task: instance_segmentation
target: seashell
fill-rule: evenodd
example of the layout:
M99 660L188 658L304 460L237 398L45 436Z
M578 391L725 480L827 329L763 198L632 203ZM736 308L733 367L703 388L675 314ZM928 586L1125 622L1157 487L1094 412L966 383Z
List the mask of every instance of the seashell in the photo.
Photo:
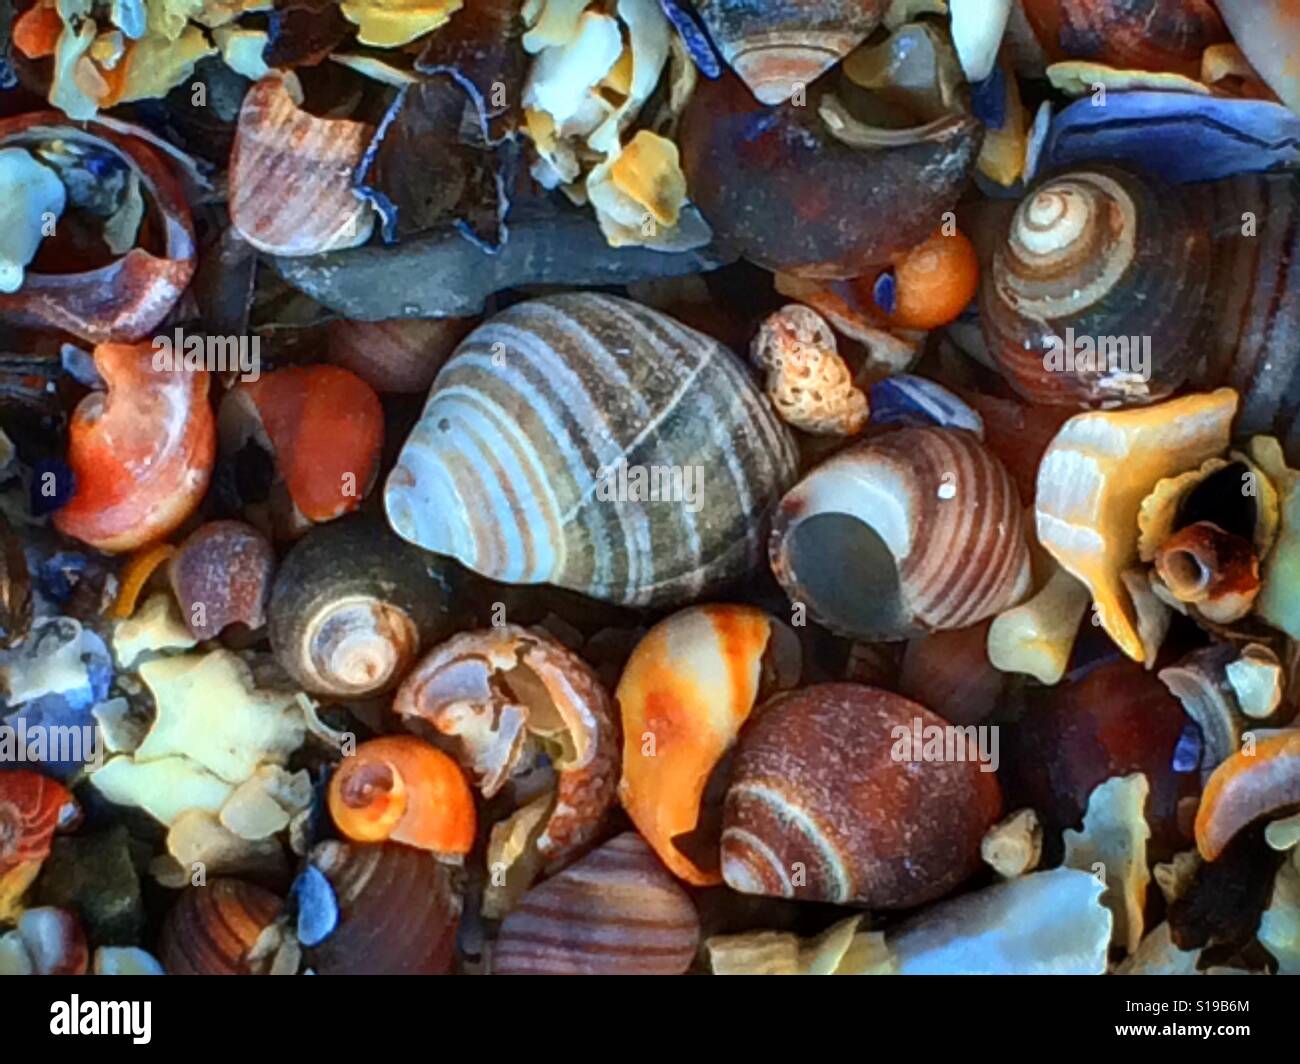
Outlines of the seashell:
M448 566L398 539L377 519L359 515L310 530L287 554L277 573L268 604L269 639L281 665L309 692L337 697L357 698L392 689L413 665L421 647L445 637L456 625L453 603L458 581Z
M1001 793L991 763L978 764L975 748L954 750L954 759L921 759L921 738L926 729L941 736L946 722L922 706L890 692L852 684L822 684L779 696L767 705L744 732L739 743L725 802L721 852L723 878L735 891L841 904L858 903L876 908L908 908L942 896L980 868L980 841L1001 813Z
M1215 861L1240 831L1261 817L1280 814L1300 801L1300 729L1284 729L1261 736L1253 746L1238 750L1218 766L1206 784L1197 813L1195 827L1197 848L1204 861Z
M1131 661L1120 658L1099 665L1055 688L1033 693L1027 712L1012 737L1014 746L1005 759L1015 766L1019 795L1038 812L1050 832L1079 825L1093 789L1111 777L1143 773L1152 790L1147 814L1153 830L1152 848L1160 860L1185 844L1178 820L1179 801L1198 792L1199 775L1173 769L1174 756L1187 723L1181 704L1158 679Z
M462 909L462 899L453 886L451 869L425 852L394 844L357 845L327 840L312 851L308 868L322 874L337 910L337 923L321 941L304 939L312 969L321 975L406 974L447 974L452 966L456 932ZM300 934L303 910L300 897Z
M0 119L0 148L26 148L35 152L53 142L67 150L108 157L126 168L139 182L140 194L151 221L157 225L157 247L131 247L107 266L49 274L28 269L20 291L0 294L0 314L9 324L38 329L58 329L93 344L134 342L149 336L176 305L194 273L197 255L189 209L176 174L146 143L153 135L129 123L89 121L72 127L59 112L43 111Z
M949 324L958 318L976 296L979 283L979 261L973 244L961 231L942 228L914 246L892 256L887 270L870 272L853 282L866 299L871 299L891 328L899 330L928 330Z
M998 615L988 627L987 656L992 666L1004 672L1029 674L1046 686L1058 683L1064 675L1075 643L1079 627L1090 601L1088 590L1070 574L1057 567L1052 575L1037 594L1024 603Z
M730 355L714 341L660 314L620 299L594 293L573 293L518 303L474 330L440 372L419 423L404 446L384 492L388 521L402 537L504 583L550 583L608 601L629 605L665 604L693 598L748 571L761 547L762 517L795 475L795 448L785 429Z
M624 746L619 798L634 824L671 872L695 886L708 886L722 881L717 862L718 827L715 807L722 797L711 793L719 782L712 779L756 704L770 692L796 684L802 664L799 644L791 631L763 612L750 606L709 605L682 610L653 627L639 642L628 659L615 694L622 716Z
M1252 643L1244 647L1237 658L1226 665L1225 674L1240 709L1248 717L1259 720L1269 718L1280 707L1286 684L1286 674L1276 654L1267 646Z
M1292 111L1300 112L1300 79L1294 66L1294 58L1300 48L1300 21L1294 8L1285 4L1260 4L1242 0L1218 0L1219 12L1231 35L1257 73Z
M31 627L33 612L30 574L22 543L3 514L0 514L0 649L14 648L25 639Z
M374 126L350 120L318 118L299 108L280 77L268 77L251 88L243 99L229 169L231 223L250 245L268 254L298 256L354 247L367 241L374 227L371 206L352 191L352 175L374 133Z
M1300 639L1300 603L1294 591L1300 583L1300 473L1289 467L1277 440L1267 437L1256 437L1251 441L1250 455L1255 467L1261 471L1260 481L1269 480L1276 492L1279 517L1276 542L1264 560L1263 585L1256 603L1256 613L1260 618L1285 632L1293 639Z
M1234 649L1225 645L1216 645L1189 653L1175 665L1161 670L1156 676L1182 704L1186 714L1199 728L1201 747L1199 762L1203 782L1207 780L1216 767L1239 749L1246 722L1237 704L1236 698L1225 671L1226 666L1236 655Z
M344 16L358 27L357 38L362 44L385 48L403 45L445 25L450 18L464 6L464 0L397 0L391 3L378 0L345 0L340 6Z
M450 859L468 852L473 844L476 826L474 799L462 771L451 757L420 739L410 736L383 736L358 745L354 754L346 757L330 779L328 797L330 813L341 833L355 842L389 841L406 844Z
M3 235L0 239L0 293L14 293L21 287L25 269L35 257L41 245L45 219L56 219L64 212L67 197L65 188L55 172L40 162L29 152L20 148L2 148L0 152L0 177L7 194L0 211L3 222Z
M1201 521L1187 526L1166 540L1155 556L1155 568L1166 588L1180 601L1194 605L1199 613L1218 624L1227 624L1240 619L1249 613L1260 588L1258 559L1250 541L1227 532L1211 522Z
M1092 873L1062 868L1019 877L946 901L909 920L886 937L900 975L1033 975L1054 974L1099 975L1106 973L1112 926L1112 915L1100 900L1106 886Z
M870 393L873 425L931 426L965 430L982 440L984 436L984 423L981 416L954 393L928 378L904 373L889 376L874 384Z
M1173 610L1157 592L1160 582L1150 570L1134 567L1121 572L1121 582L1130 596L1134 609L1138 638L1143 650L1144 664L1148 671L1154 668L1161 648L1170 628Z
M45 976L78 976L87 974L89 953L85 934L75 912L50 905L25 910L16 919L17 929L0 938L0 974L31 974ZM6 940L17 955L17 967L12 971L5 962Z
M255 528L242 522L224 521L207 522L186 538L170 559L169 580L187 627L196 639L214 638L231 623L242 623L252 630L261 627L266 621L265 611L275 560L271 545Z
M683 114L678 137L685 174L693 198L720 243L736 247L744 257L765 268L811 278L853 278L926 240L960 196L978 158L982 125L956 106L960 88L946 85L939 95L940 107L922 100L925 110L910 128L888 128L857 117L846 101L863 92L850 84L842 99L829 87L817 87L805 106L785 104L775 110L758 103L737 79L725 74L720 80L699 85ZM914 50L932 56L934 67L957 66L947 46L919 37ZM734 180L717 181L721 173L736 175Z
M176 547L166 543L153 543L138 549L131 554L119 574L119 590L111 608L110 615L117 620L127 620L135 614L139 598L145 587L151 580L155 572L175 555Z
M79 807L69 791L57 781L27 769L10 769L0 773L0 920L5 920L16 910L19 900L33 881L50 851L54 832L72 825L79 818ZM14 756L11 751L4 760L12 760Z
M1300 859L1296 857L1300 850L1293 850L1290 862L1284 864L1278 871L1268 909L1262 915L1257 933L1258 942L1278 961L1277 973L1283 975L1300 974Z
M556 797L535 844L542 859L559 864L593 840L615 800L619 760L618 731L613 702L590 667L560 644L537 633L511 625L461 633L430 651L403 682L392 708L407 724L420 719L456 741L458 757L485 798L491 798L518 772L529 769L538 745L548 750L558 778Z
M96 949L93 956L93 975L147 976L160 976L166 974L161 962L151 954L139 947L117 947L101 946Z
M1013 4L1012 0L952 0L950 5L952 39L967 78L972 83L982 81L992 73Z
M609 975L684 975L695 956L700 936L699 918L689 895L666 871L643 840L634 832L625 832L529 892L502 922L492 958L492 974Z
M1247 172L1292 169L1300 165L1300 117L1282 105L1267 101L1234 99L1175 92L1138 91L1110 94L1104 107L1095 107L1091 97L1075 101L1053 117L1042 150L1041 169L1060 170L1102 158L1177 183L1211 181Z
M189 517L205 494L215 457L215 428L207 398L209 379L205 371L176 373L155 369L149 345L100 344L95 351L95 365L108 384L107 393L91 392L78 404L69 426L68 460L75 487L70 501L55 513L54 524L60 531L110 554L130 550L164 537Z
M455 347L471 328L471 321L463 318L441 318L428 320L409 320L399 319L377 322L336 320L327 328L328 361L355 374L379 393L424 394Z
M698 0L696 8L724 59L763 105L782 105L829 70L869 36L880 22L887 4L884 0L798 0L777 6L760 0Z
M854 916L834 924L815 939L803 940L791 932L760 931L710 937L704 942L713 975L845 975L896 974L894 957L886 945L883 933L859 931L865 918Z
M867 397L853 384L853 375L838 353L835 336L827 322L813 309L792 303L767 317L753 339L750 350L752 361L767 372L766 394L779 415L791 426L815 434L844 436L857 435L865 425L868 417Z
M1003 879L1012 879L1036 870L1042 856L1043 828L1033 808L1024 808L991 827L981 842L981 858Z
M990 353L1013 388L1032 402L1062 405L1144 402L1164 397L1178 387L1192 371L1191 346L1210 274L1210 239L1181 199L1156 180L1106 166L1096 166L1049 178L1028 193L1011 220L1009 230L981 284L981 320Z
M819 622L839 634L870 640L892 640L926 632L968 627L1018 602L1029 590L1031 577L1021 507L1014 484L1002 464L970 433L936 428L906 428L844 451L817 467L783 498L774 521L770 547L771 567L793 602L804 603ZM963 558L961 573L954 577L953 558Z
M1180 513L1189 497L1201 484L1230 466L1226 460L1217 457L1209 459L1198 468L1158 481L1150 493L1142 502L1138 516L1139 537L1138 544L1138 556L1143 563L1153 562L1159 549L1178 529Z
M1033 180L1026 166L1030 145L1031 119L1022 99L1017 78L1008 66L994 66L988 81L974 87L972 108L986 123L985 135L977 165L979 174L1005 188L1009 188L1022 179Z
M1208 46L1228 40L1228 31L1212 0L1025 0L1024 9L1043 46L1052 55L1099 60L1113 66L1159 71L1174 71L1194 78L1199 74L1201 55Z
M1133 606L1122 584L1121 573L1136 560L1138 536L1137 516L1143 500L1158 481L1196 467L1227 449L1238 396L1228 388L1208 394L1190 395L1142 409L1085 413L1068 420L1045 453L1039 468L1035 514L1039 541L1064 569L1089 587L1100 622L1119 647L1135 661L1145 661Z
M231 878L216 878L206 885L187 887L169 912L161 931L159 957L168 975L254 975L249 956L259 938L281 911L283 901L274 894L249 882Z
M928 707L948 722L959 725L975 724L990 716L998 707L1005 684L1005 675L991 663L987 650L990 620L962 629L932 633L912 639L906 644L896 690L903 696Z
M1093 96L1101 91L1119 93L1149 90L1187 93L1208 96L1211 90L1200 81L1180 74L1151 72L1138 70L1123 70L1090 61L1071 60L1052 64L1046 70L1047 78L1054 88L1070 97Z
M222 455L235 457L250 439L272 456L287 499L273 514L286 532L301 532L307 524L326 522L358 508L377 477L384 426L383 408L373 390L355 374L333 365L292 366L235 385L222 400L219 423ZM272 508L280 502L273 491Z

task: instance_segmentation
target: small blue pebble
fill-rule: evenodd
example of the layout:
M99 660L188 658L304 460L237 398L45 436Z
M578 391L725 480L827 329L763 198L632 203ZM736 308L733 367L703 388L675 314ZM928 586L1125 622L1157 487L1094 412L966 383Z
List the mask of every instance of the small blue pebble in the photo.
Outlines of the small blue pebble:
M75 492L75 477L70 467L62 459L52 458L38 461L33 465L30 495L30 509L34 517L45 516L60 509L68 503Z
M1000 67L995 66L989 77L972 86L971 103L973 114L989 128L1001 130L1005 125L1007 120L1007 93L1005 77Z
M297 936L304 946L313 947L322 943L334 933L339 921L339 908L334 889L322 872L314 865L309 863L293 884L292 890L298 904Z
M1172 759L1172 768L1175 773L1188 773L1196 770L1200 764L1203 744L1199 728L1194 723L1188 723L1184 728L1177 742Z
M894 315L897 304L897 283L895 274L892 269L887 269L881 273L874 283L872 294L874 302L886 315Z

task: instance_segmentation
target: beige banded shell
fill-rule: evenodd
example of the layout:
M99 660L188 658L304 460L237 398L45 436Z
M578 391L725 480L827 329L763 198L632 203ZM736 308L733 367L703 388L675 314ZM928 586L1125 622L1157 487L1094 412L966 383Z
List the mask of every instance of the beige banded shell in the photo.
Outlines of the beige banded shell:
M968 627L1017 603L1030 590L1031 572L1021 504L1013 481L1003 465L974 435L965 431L929 427L902 429L840 453L811 472L782 501L775 518L770 547L771 567L793 602L805 604L814 618L833 631L866 640L894 640L925 632Z
M386 486L385 505L389 521L401 537L506 583L548 583L625 605L666 604L694 599L707 589L743 575L759 558L765 515L796 476L796 454L792 439L735 357L715 341L660 313L620 298L593 293L570 293L524 302L501 312L471 333L440 372L419 422L406 442ZM632 481L638 475L657 493L647 500Z

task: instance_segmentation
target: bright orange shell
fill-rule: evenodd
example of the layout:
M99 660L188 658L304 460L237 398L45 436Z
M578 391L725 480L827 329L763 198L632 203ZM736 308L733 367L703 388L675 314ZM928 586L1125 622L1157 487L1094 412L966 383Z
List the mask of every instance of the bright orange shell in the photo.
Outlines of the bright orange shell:
M979 266L976 251L967 237L955 229L950 236L938 230L920 244L894 257L892 265L895 274L896 298L894 312L888 315L879 312L882 320L897 328L924 330L938 328L955 320L976 295L979 278ZM879 273L862 278L856 283L864 303L873 309L872 290Z
M75 802L70 792L59 782L32 771L20 769L0 772L0 878L24 863L42 861L48 856L54 832L75 808Z
M380 401L373 389L354 373L336 366L316 365L285 368L239 385L255 405L275 455L276 464L299 511L312 522L326 522L358 507L376 474L383 439L384 417Z
M772 633L770 618L760 610L748 606L714 605L684 610L653 627L634 649L620 680L616 695L622 714L624 737L623 775L619 787L620 800L638 829L675 876L701 887L722 882L718 868L703 868L685 854L673 840L695 830L700 819L701 804L710 775L734 741L758 698L762 659Z
M142 590L158 567L171 558L176 552L172 544L158 543L143 548L133 554L121 571L119 591L110 611L111 616L117 619L129 619L134 613Z
M476 810L468 783L456 760L415 736L386 736L363 743L339 767L330 781L328 796L330 813L342 834L355 841L370 843L389 840L442 855L466 854L473 845L476 828Z
M90 393L77 407L70 423L68 462L75 478L75 492L68 504L54 514L54 523L60 531L109 553L129 551L166 536L190 516L207 490L215 458L215 421L207 399L210 378L206 371L154 369L152 345L101 344L95 348L95 365L107 384L107 393Z
M1300 729L1289 729L1257 740L1253 751L1241 750L1229 757L1214 770L1203 791L1195 822L1195 835L1198 851L1207 862L1219 857L1233 837L1250 823L1270 813L1279 813L1300 802Z
M59 37L63 29L63 22L53 3L47 6L41 1L17 17L12 28L12 42L15 48L28 59L38 59L53 55L56 50Z

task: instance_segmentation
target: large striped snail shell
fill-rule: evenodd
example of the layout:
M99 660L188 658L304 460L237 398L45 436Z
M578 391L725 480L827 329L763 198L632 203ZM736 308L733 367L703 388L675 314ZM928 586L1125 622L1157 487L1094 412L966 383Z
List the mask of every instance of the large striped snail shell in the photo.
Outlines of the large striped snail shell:
M1030 191L1018 208L981 284L981 320L991 355L1014 388L1034 403L1065 405L1148 402L1171 394L1190 374L1198 314L1206 294L1210 271L1210 243L1204 227L1194 218L1183 197L1154 178L1106 166L1094 166L1049 178ZM1089 364L1087 345L1091 345L1097 365Z
M532 889L502 922L493 957L493 974L679 975L685 972L696 953L700 932L699 919L690 897L663 867L638 834L627 831L562 872Z
M514 305L474 330L440 372L419 422L408 439L385 489L385 506L390 523L401 537L505 583L548 583L626 605L661 604L695 598L704 590L744 574L759 555L764 515L794 478L796 457L792 439L736 359L717 342L655 311L619 298L588 292L550 296ZM661 472L659 488L668 487L669 501L640 501L618 471L622 465L628 474Z
M1003 464L970 432L939 428L906 428L842 452L812 471L782 501L774 519L769 555L774 572L793 602L805 604L812 617L835 632L865 640L895 640L926 632L967 627L1016 603L1030 588L1030 571L1021 504L1016 488Z
M882 0L790 0L781 4L767 0L698 0L696 7L728 64L762 103L770 105L784 103L800 88L817 79L869 36L879 22L885 5Z

